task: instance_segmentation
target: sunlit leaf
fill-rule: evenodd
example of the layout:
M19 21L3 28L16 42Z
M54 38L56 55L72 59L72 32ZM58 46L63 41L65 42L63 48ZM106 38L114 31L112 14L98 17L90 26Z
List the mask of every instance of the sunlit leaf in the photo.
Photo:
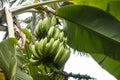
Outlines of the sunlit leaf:
M66 21L66 25L65 29L64 29L68 38L68 45L74 49L79 51L84 52L95 54L99 57L100 54L107 57L107 60L104 61L103 58L105 57L100 58L99 60L103 60L103 64L105 61L104 67L107 71L114 75L116 78L120 79L119 76L118 78L120 72L119 70L117 71L119 68L116 68L116 66L119 67L118 66L120 59L120 26L120 22L112 16L109 14L97 8L92 7L83 5L73 5L69 6L61 7L61 8L57 10L57 15L65 19ZM111 63L109 63L109 61L112 62L113 65L111 67ZM113 61L109 60L110 58L113 59L115 60ZM116 62L113 62L117 60L118 60L116 64ZM108 56L110 57L109 59ZM100 61L96 61L98 62ZM116 72L114 72L115 70ZM112 69L114 70L111 70Z
M98 0L69 0L75 4L86 5L96 7L101 9L107 12L108 12L114 16L119 20L120 20L120 13L119 15L120 11L119 12L120 8L120 0L102 0L104 1Z
M98 54L91 54L91 55L94 59L96 61L100 64L98 65L101 65L101 67L107 70L108 72L109 70L109 74L110 72L113 76L114 74L114 77L117 77L115 78L120 79L120 62L118 61L116 61L112 59L111 58L104 55ZM104 61L103 62L103 60L104 60Z
M120 27L120 22L115 19L115 18L101 10L93 7L82 5L71 5L73 6L68 6L58 9L57 14L57 15L62 17L67 20L67 29L66 27L65 31L68 37L68 44L73 48L83 52L94 53L104 54L111 57L112 58L120 60Z
M104 1L98 0L69 0L75 4L79 4L84 5L92 6L102 9L106 11L107 9L108 4L110 0L102 0Z

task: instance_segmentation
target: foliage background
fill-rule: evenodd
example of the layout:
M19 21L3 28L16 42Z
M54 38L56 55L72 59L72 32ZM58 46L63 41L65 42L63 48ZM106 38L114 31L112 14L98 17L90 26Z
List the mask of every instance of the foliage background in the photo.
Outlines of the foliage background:
M12 16L11 13L15 16L24 12L32 12L32 18L29 18L24 21L21 21L25 23L28 19L28 24L27 28L32 30L33 32L34 27L38 20L36 18L35 13L41 13L39 9L38 9L38 5L44 5L46 4L52 8L56 10L56 13L50 10L53 14L57 15L62 21L63 19L64 27L64 31L66 34L68 38L68 45L75 50L76 50L90 54L97 62L97 63L118 79L120 79L120 61L119 63L120 57L120 26L120 20L119 22L120 17L119 13L120 7L119 8L120 1L118 0L105 0L101 2L100 0L73 0L69 0L69 1L74 3L72 4L63 6L58 8L47 4L58 2L60 2L60 0L53 1L49 1L36 4L39 1L35 0L30 6L27 2L28 7L24 6L19 8L14 9L12 4L16 1L12 0L14 1L7 1L7 0L1 2L1 8L3 8L5 3L10 3L11 6L8 11L6 7L5 10L6 16L7 18L9 37L11 33L13 37L15 33L11 31L12 29L13 24L10 22L12 19L7 17L9 15L12 17ZM39 74L33 74L34 70L36 73L38 69L32 66L33 65L29 65L24 69L29 69L27 75L25 72L26 77L24 78L22 74L24 73L22 70L23 68L21 64L25 64L29 62L26 58L22 58L23 55L17 55L22 52L21 51L12 46L16 45L17 40L12 38L10 38L0 43L1 46L0 51L0 55L1 59L0 66L3 70L5 74L6 78L7 78L11 80L18 79L28 79L28 78L32 80L32 76L34 79L42 77L44 80L45 76L35 77ZM29 54L29 50L28 45L27 43L24 50L23 51L29 60L31 54ZM26 35L28 40L31 42L32 37L28 30L23 29L23 31ZM23 4L24 0L19 0L17 4L25 5ZM5 30L5 26L4 25L0 26L1 30ZM3 47L4 48L8 50L5 52L4 51ZM10 57L9 56L11 57L6 59L6 57ZM0 17L2 21L2 19L4 18ZM6 46L9 44L11 46ZM11 10L10 14L9 10ZM9 73L9 74L6 73L10 72ZM2 9L1 12L2 14ZM17 74L14 73L19 73Z

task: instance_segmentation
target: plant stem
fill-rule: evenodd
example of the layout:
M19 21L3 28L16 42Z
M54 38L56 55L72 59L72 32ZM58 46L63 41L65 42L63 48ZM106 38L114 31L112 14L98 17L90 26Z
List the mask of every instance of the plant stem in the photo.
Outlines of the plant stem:
M46 1L38 3L31 4L29 5L25 5L23 6L21 5L15 8L11 8L10 11L14 14L18 14L25 11L26 10L33 8L35 8L39 7L43 5L47 5L48 4L58 2L65 1L67 0L55 0L51 1Z
M58 71L60 72L56 72L59 74L63 76L65 77L63 78L67 78L65 80L69 78L67 77L71 77L79 79L88 80L96 80L96 78L93 78L87 75L83 75L79 74L68 73L64 71Z
M8 28L8 37L11 38L11 37L14 38L15 37L14 33L13 20L11 12L6 8L5 7L6 20L7 20Z

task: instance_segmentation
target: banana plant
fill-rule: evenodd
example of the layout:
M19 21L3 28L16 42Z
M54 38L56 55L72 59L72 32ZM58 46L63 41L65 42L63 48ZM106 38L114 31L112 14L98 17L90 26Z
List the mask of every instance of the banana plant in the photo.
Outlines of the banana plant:
M29 64L29 59L35 59L34 62L41 60L36 60L40 56L45 54L40 54L42 50L46 46L52 49L56 46L55 43L61 42L65 43L71 48L80 52L84 52L91 55L98 63L101 66L118 79L120 79L120 54L119 56L120 50L120 20L120 16L119 11L120 9L119 4L120 6L120 1L118 0L115 1L111 0L105 0L101 2L100 0L53 0L55 1L33 0L30 1L26 0L19 0L12 2L9 4L10 8L2 8L4 3L4 1L0 2L1 5L2 3L0 14L0 20L3 20L0 24L2 28L0 28L2 30L7 31L8 35L8 39L0 43L0 67L3 71L5 75L6 79L11 80L39 80L39 79L43 80L47 79L47 80L51 79L56 80L63 80L63 77L59 75L64 73L60 72L58 75L54 75L59 71L54 65L58 64L60 58L63 60L60 53L62 52L64 47L68 49L69 48L64 45L60 46L60 50L58 50L57 55L53 54L54 55L49 57L51 58L47 63L46 59L48 59L48 55L42 56L42 60L41 65L34 66L31 64ZM18 15L25 12L29 12L33 15L30 19L27 23L27 25L31 27L25 27L29 29L19 29L21 25L18 25L19 22L16 17ZM30 45L36 44L35 45L35 47L38 39L38 42L41 46L45 44L47 45L43 47L40 47L40 50L37 49L39 53L39 54L35 54L32 56L33 51L35 51L34 49L32 52ZM51 22L46 23L42 22L38 22L41 18L44 22L44 17L49 15L51 18L51 16L56 15L57 19ZM57 28L52 27L49 29L42 26L43 27L35 27L38 23L42 23L37 26L43 24L48 26L48 24L54 26L57 22ZM58 31L59 33L60 31L59 36L66 35L67 39L67 44L66 42L66 38L61 38L62 41L57 40L58 38ZM49 32L49 38L42 39L41 37L46 36L47 32ZM50 39L52 34L57 35L55 39ZM63 27L62 31L58 28L61 24ZM7 16L5 21L2 16L3 14ZM69 52L69 50L65 50L64 54ZM3 25L3 23L7 23L7 27ZM51 64L54 60L56 64ZM60 68L63 68L64 65L60 66L59 64ZM42 35L38 34L38 32L43 33L42 34ZM51 45L54 44L54 46L53 47L49 46ZM18 41L18 47L16 47L17 43ZM8 49L5 52L4 49ZM55 56L56 55L56 58L52 58ZM28 31L30 29L31 33ZM16 38L16 33L18 34ZM64 63L60 62L62 63L60 64L66 64ZM35 32L33 32L34 30L35 28ZM40 32L40 30L44 30L42 31ZM48 50L47 48L44 50ZM67 59L68 58L66 58L65 63ZM18 40L14 39L17 38ZM50 42L51 44L47 43ZM54 69L54 72L50 72L53 71ZM15 23L10 23L13 22ZM22 43L19 42L21 41ZM45 53L47 54L48 52Z
M119 3L119 1L116 1L104 0L103 3L98 1L94 0L85 1L83 0L71 0L71 2L75 2L73 3L78 5L73 5L62 7L61 8L57 10L57 15L64 18L66 21L66 26L65 31L68 36L68 45L72 47L73 49L91 54L94 59L105 69L113 75L118 79L120 78L119 75L119 65L120 67L119 58L120 58L119 55L119 34L120 29L119 26L120 22L119 21L119 11L119 7L117 7ZM114 67L113 64L110 63L114 63ZM102 3L102 5L100 4Z

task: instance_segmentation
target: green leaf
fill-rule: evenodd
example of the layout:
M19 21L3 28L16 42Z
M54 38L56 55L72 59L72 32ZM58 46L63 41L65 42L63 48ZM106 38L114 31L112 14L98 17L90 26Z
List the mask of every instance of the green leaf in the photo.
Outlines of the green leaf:
M0 66L3 70L3 72L4 72L7 79L9 79L14 76L14 75L16 72L16 71L14 72L11 70L9 75L9 67L12 67L10 66L9 66L11 62L10 62L13 56L15 56L15 48L14 48L17 43L17 40L13 38L9 38L11 39L8 39L0 43ZM13 65L14 67L10 69L15 69L16 67L15 66L17 65ZM14 62L13 61L13 63L14 63Z
M12 58L11 56L10 66L9 67L10 77L11 79L9 80L15 80L16 69L17 67L17 61L16 56L15 54Z
M25 64L28 64L26 63L25 62L25 56L24 58L23 54L20 49L17 49L16 53L17 61L17 71L15 76L15 80L33 80L31 76L27 73L24 72L28 70L24 69L25 68ZM24 68L23 66L24 64Z
M57 10L57 15L61 17L62 17L67 20L67 28L65 30L66 34L68 38L68 45L73 48L80 51L89 53L93 53L104 54L114 59L119 60L120 60L120 27L120 22L118 21L113 17L107 13L97 8L92 7L83 5L73 5L71 6L66 6L61 8Z
M56 14L61 17L65 19L67 24L66 23L65 31L68 38L68 45L74 49L84 52L95 54L97 55L93 58L95 59L99 59L97 60L96 60L98 63L100 59L100 61L102 64L103 68L104 68L109 72L115 76L116 78L120 79L120 72L119 68L120 60L120 26L120 22L115 18L109 14L97 8L92 7L83 5L73 5L69 6L61 7L62 8L58 9ZM107 59L106 57L104 61L104 56L107 56ZM102 55L103 55L103 57L99 56ZM104 62L104 67L103 65ZM103 60L103 62L101 61ZM96 57L97 56L99 57Z
M20 68L17 68L17 72L16 75L15 80L33 80L31 76L22 71Z
M119 21L120 19L120 0L116 0L118 1L110 1L108 7L108 12L118 19Z
M103 10L110 13L111 14L119 20L120 20L120 10L119 12L120 8L120 0L102 0L104 1L98 0L69 0L75 4L86 5L91 6L102 9Z
M4 41L0 43L0 67L3 71L5 75L5 76L7 79L8 80L33 80L31 76L30 76L24 72L23 73L22 66L23 65L20 65L23 60L19 58L21 57L19 56L18 55L16 49L17 40L14 38L10 38L6 40L4 40ZM20 54L22 55L21 52ZM16 56L17 54L17 58Z
M108 71L110 72L108 73L112 73L111 74L115 76L113 77L117 77L115 78L120 79L120 62L114 60L109 57L105 56L106 55L96 54L91 54L91 55L94 59L96 61L100 64L100 66Z
M27 41L32 42L32 36L30 32L25 28L23 28L21 29L24 34L26 35Z
M106 11L107 9L107 8L109 1L112 1L110 0L102 0L104 1L98 0L69 0L75 4L76 4L86 5L96 7L102 9Z

